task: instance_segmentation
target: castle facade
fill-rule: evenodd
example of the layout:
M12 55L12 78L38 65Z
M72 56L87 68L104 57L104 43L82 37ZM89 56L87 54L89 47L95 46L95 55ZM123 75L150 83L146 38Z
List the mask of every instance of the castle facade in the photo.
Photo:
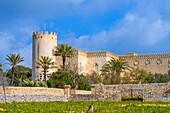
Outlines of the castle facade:
M116 59L122 59L128 62L131 67L143 69L149 72L156 73L169 74L170 72L170 53L158 54L150 54L140 55L136 53L132 53L126 54L122 56L106 51L102 51L88 52L82 50L78 50L77 49L76 54L73 58L67 59L67 65L69 65L73 70L78 72L80 74L84 74L86 75L91 73L94 72L100 73L100 69L101 70L103 65L109 61L112 57ZM47 56L50 58L52 58L55 63L56 68L51 69L48 73L50 77L51 72L55 72L59 69L62 64L62 58L59 56L54 56L54 52L57 45L57 34L54 32L43 32L37 33L39 32L33 32L32 39L32 79L35 80L43 80L44 78L42 73L42 69L37 68L36 64L37 60L38 59L42 56Z

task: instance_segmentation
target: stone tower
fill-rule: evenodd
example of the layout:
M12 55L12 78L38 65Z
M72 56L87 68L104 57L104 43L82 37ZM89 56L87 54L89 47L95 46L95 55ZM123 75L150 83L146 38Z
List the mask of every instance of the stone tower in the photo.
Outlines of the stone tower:
M43 74L42 73L42 69L38 68L37 69L37 64L36 64L38 59L42 56L48 56L48 57L53 59L53 62L55 62L55 56L53 56L53 51L54 49L57 45L57 34L54 32L49 32L51 33L46 32L42 32L38 33L39 32L33 32L32 39L32 80L36 81L37 80L43 80L44 78ZM54 72L57 69L52 69L46 74Z

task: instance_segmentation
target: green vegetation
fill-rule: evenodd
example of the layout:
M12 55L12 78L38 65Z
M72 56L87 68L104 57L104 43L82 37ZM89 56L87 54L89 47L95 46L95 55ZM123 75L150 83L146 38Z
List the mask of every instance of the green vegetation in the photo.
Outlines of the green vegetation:
M102 101L88 102L80 101L78 102L29 102L31 103L26 102L16 103L17 102L12 103L0 104L0 110L1 112L20 113L74 113L82 113L82 110L84 113L87 111L90 104L93 103L94 111L94 113L169 113L170 111L170 102L168 103L161 103L157 102L155 103L129 102L106 102Z
M13 85L14 81L14 74L15 68L19 63L24 61L24 58L19 56L21 55L19 54L10 54L9 56L8 54L6 60L10 63L11 67L11 71L12 77L11 85Z
M170 81L170 76L166 74L162 74L156 73L155 74L149 73L147 77L146 77L144 82L142 83L165 83Z
M71 88L83 90L90 90L91 87L90 86L87 79L84 75L80 75L75 73L71 71L59 71L57 72L52 74L47 82L48 87L57 88L55 87L60 88L64 88L64 85L71 85Z
M170 76L166 74L162 74L158 73L153 74L150 72L144 71L146 70L135 68L137 69L132 70L130 75L131 79L131 82L129 83L135 84L139 84L143 83L141 84L150 83L166 83L170 81Z
M62 58L63 63L62 68L62 70L65 70L66 68L66 63L67 57L70 58L74 56L76 50L69 45L67 44L60 44L60 45L56 47L56 51L55 51L54 55L59 56L63 57Z
M102 70L103 79L103 83L106 84L120 84L121 82L120 74L126 70L130 70L130 66L127 64L129 63L123 60L117 59L112 58L110 61L109 61L103 66L101 72Z
M16 86L26 86L23 84L25 84L24 80L25 81L31 80L32 70L29 68L22 65L18 65L15 67L14 74L14 78L13 85ZM6 75L10 80L11 78L11 70L12 72L11 68L10 70L8 70Z
M59 88L63 88L65 84L66 85L71 85L71 88L77 89L88 90L90 89L90 84L97 84L101 83L106 84L133 84L154 83L165 83L170 81L170 76L162 74L157 73L153 74L142 69L134 68L130 67L127 62L121 59L117 59L111 58L111 60L106 63L103 67L102 67L100 75L98 72L92 72L90 75L86 76L82 74L78 74L78 70L81 71L83 67L77 67L77 65L73 63L71 68L70 63L70 59L75 56L76 50L69 45L67 44L59 44L61 45L57 46L55 52L54 50L54 55L57 56L61 56L62 58L62 63L61 67L56 67L59 69L57 72L50 74L50 76L48 80L47 81L47 77L48 73L51 68L55 68L52 59L46 56L41 56L39 60L38 58L37 64L37 68L41 68L42 71L44 75L44 77L43 81L40 80L35 82L31 80L32 72L33 71L29 68L24 66L18 65L19 63L24 61L24 59L22 56L21 58L19 54L9 54L6 59L9 63L11 65L11 69L10 69L6 72L5 73L2 69L3 64L0 64L0 70L2 76L3 74L4 82L5 82L11 85L17 86L34 87L46 87ZM120 76L123 75L125 76Z
M51 60L53 59L45 56L41 56L40 60L39 58L37 64L37 68L41 68L44 76L44 79L42 80L46 81L47 79L47 73L49 69L54 68L54 62Z

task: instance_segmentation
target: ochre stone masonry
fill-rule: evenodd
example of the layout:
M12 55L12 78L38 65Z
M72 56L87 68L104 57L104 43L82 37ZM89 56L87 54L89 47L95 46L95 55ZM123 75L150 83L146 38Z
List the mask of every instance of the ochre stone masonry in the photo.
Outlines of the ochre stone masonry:
M101 94L106 96L105 98L112 100L114 96L116 96L120 98L116 100L121 100L123 98L130 98L128 99L135 98L142 98L144 102L145 101L170 101L170 95L169 93L165 93L170 89L170 83L155 83L151 84L130 84L112 85L104 85L100 84L95 86L93 90L94 93L97 94Z
M170 102L170 91L169 93L170 87L170 83L155 83L151 84L128 84L112 85L108 85L98 84L94 86L91 90L92 91L80 90L76 90L70 89L70 87L68 84L64 89L52 88L32 87L7 87L5 88L6 94L6 98L7 102L11 102L15 101L22 102L39 101L37 102L46 101L65 101L69 100L74 101L81 101L79 100L88 101L104 101L102 100L109 101L122 101L122 99L127 99L140 98L144 99L142 100L148 102L159 101L166 102ZM4 92L2 86L0 88L0 103L3 103L5 100Z
M47 57L52 58L53 62L56 62L55 59L54 55L53 57L53 52L55 48L56 45L57 47L57 37L56 33L52 32L48 33L49 32L43 32L37 33L39 32L34 32L32 36L32 73L33 73L32 75L32 79L35 80L43 80L44 78L43 74L42 73L42 69L39 68L38 69L36 64L38 59L42 56L46 56ZM47 74L51 74L51 73L56 71L56 68L54 68L50 70L49 71Z
M101 70L103 65L113 57L113 58L118 59L118 58L123 59L128 62L131 67L143 69L149 72L155 73L170 74L170 53L154 54L150 54L140 55L136 53L129 53L122 56L117 55L107 51L100 51L88 52L81 50L77 50L76 54L73 58L67 59L66 63L75 71L76 71L80 74L86 74L84 75L90 74L95 71L96 72L100 74L100 70ZM32 78L34 81L39 80L43 80L44 78L41 69L37 69L37 64L36 66L37 59L41 57L42 56L47 56L51 58L52 58L55 63L56 68L49 70L49 74L58 70L62 64L62 58L58 56L54 56L53 53L55 50L56 45L57 47L57 34L54 32L43 32L37 33L39 32L34 32L32 36L33 42L32 67Z
M37 87L10 87L6 86L5 88L6 92L6 94L31 94L32 95L36 94L40 94L55 95L64 95L64 89L55 88L51 88ZM3 94L3 89L1 85L0 90L0 94Z
M68 101L67 97L59 95L58 97L58 95L54 95L40 94L7 94L4 98L4 95L2 94L0 94L0 103L9 102L7 103L16 102L43 102L58 101L62 101L66 102Z
M129 54L124 56L120 56L120 59L123 59L127 61L128 63L129 61L129 65L132 67L143 69L149 72L155 73L170 74L169 72L170 66L170 53L165 53L163 54L151 54L143 55L133 54Z

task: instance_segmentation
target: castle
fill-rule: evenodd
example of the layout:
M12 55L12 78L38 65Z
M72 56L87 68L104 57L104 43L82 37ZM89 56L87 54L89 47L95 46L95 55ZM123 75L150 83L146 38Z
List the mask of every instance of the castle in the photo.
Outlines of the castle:
M85 52L87 51L78 50L77 49L76 54L73 58L67 60L67 65L69 65L76 71L80 74L89 74L95 71L95 72L100 73L100 71L103 65L113 57L113 58L118 59L123 59L128 62L131 67L133 67L143 69L149 72L155 73L170 74L170 53L158 54L152 54L140 55L136 53L129 53L122 56L117 55L107 51ZM32 39L32 79L35 80L43 80L43 76L42 71L41 69L37 68L36 63L38 58L42 56L47 56L50 58L52 58L55 63L56 68L51 69L48 73L50 77L50 73L57 71L62 63L62 58L59 56L54 56L54 52L57 45L57 34L54 32L43 32L37 33L39 32L33 32Z

